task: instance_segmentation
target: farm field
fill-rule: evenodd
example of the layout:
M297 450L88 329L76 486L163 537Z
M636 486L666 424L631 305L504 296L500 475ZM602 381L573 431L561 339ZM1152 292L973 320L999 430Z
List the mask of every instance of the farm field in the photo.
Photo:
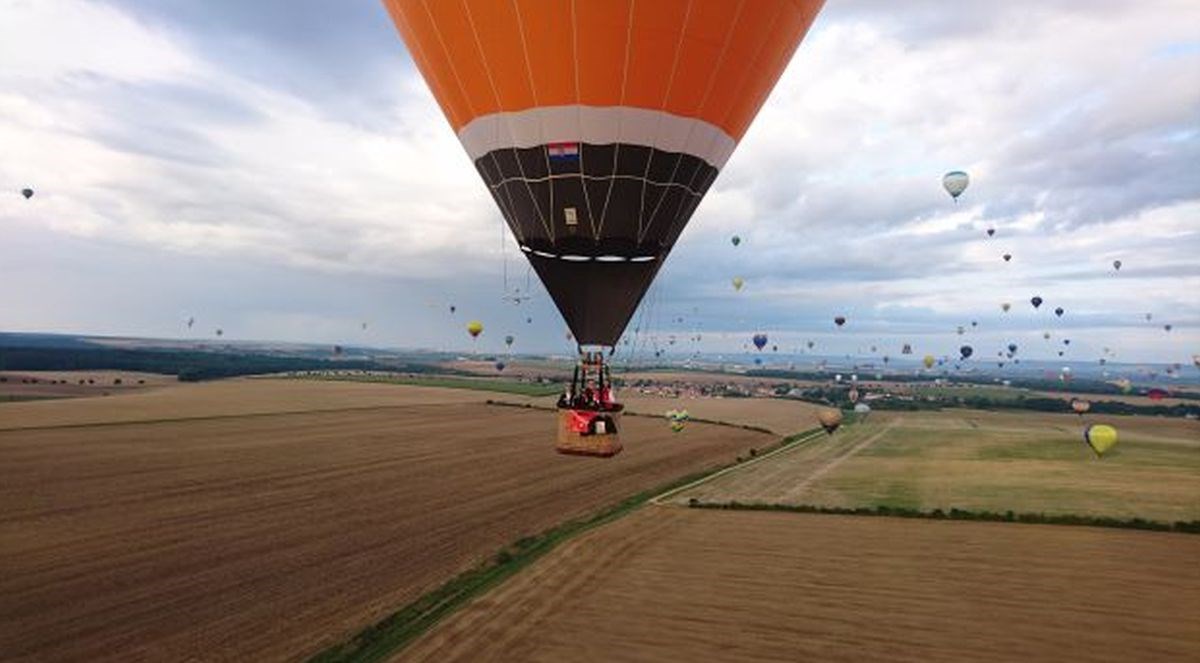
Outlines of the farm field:
M1200 656L1200 566L1200 536L1092 528L705 510L653 505L566 544L488 595L479 598L400 652L393 661L805 661L911 660L916 661L1044 661L1195 660Z
M626 452L607 462L553 454L552 423L546 412L483 405L484 392L339 382L248 379L174 386L121 396L0 405L0 637L4 660L274 660L303 658L356 632L513 541L694 471L712 466L774 441L771 435L694 423L680 436L658 421L633 417L625 422Z
M831 437L822 437L771 459L736 471L673 497L679 503L694 498L708 502L755 502L849 507L884 506L931 510L937 508L1085 515L1172 521L1200 519L1200 421L1152 417L1085 417L1041 413L953 410L940 412L874 413L866 424L845 428ZM1118 427L1121 443L1102 459L1097 459L1081 440L1084 425L1103 421Z

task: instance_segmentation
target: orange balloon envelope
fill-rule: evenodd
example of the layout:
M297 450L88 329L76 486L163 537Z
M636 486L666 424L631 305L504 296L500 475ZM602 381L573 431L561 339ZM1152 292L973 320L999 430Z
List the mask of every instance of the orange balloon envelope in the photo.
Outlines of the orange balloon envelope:
M843 416L841 410L832 408L826 408L819 411L817 417L820 424L828 434L832 434L841 424L843 420Z
M613 0L383 0L415 62L526 255L580 344L613 347L692 214L767 98L823 4L823 0L654 0L639 2Z

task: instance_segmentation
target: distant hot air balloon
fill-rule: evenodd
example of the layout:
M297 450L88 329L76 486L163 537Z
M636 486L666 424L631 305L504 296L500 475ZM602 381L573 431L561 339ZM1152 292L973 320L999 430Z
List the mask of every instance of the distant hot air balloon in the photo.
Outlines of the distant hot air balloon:
M1114 260L1112 264L1113 264L1114 270L1118 271L1120 270L1122 265L1122 261L1118 259L1119 260Z
M1015 354L1018 350L1018 345L1014 343L1011 343L1007 346L1010 353Z
M1193 354L1192 357L1194 365L1198 368L1200 368L1200 354Z
M1146 313L1145 316L1144 315L1146 321L1151 321L1152 319L1152 313Z
M1063 339L1063 344L1069 346L1071 342L1070 339Z
M990 237L994 236L995 232L996 232L994 228L988 228L987 231L987 235Z
M221 337L219 336L223 336L223 329L218 328L215 331L216 336Z
M842 412L838 409L830 408L823 408L818 412L817 417L818 421L822 427L828 434L832 435L840 426L843 420Z
M27 200L31 198L34 194L34 191L30 188L25 188L21 190L21 195Z
M902 354L909 355L913 352L911 344L905 343L902 347Z
M483 332L484 328L483 324L477 320L472 320L465 326L468 333L473 339L478 337Z
M768 341L768 338L766 334L759 333L753 335L752 340L753 343L756 348L761 351L764 348Z
M1170 332L1172 330L1173 326L1170 324L1165 324L1163 327L1166 332Z
M364 322L361 323L361 328L364 332L368 327L368 323L364 321Z
M969 176L966 172L960 171L952 171L945 174L942 181L944 188L952 197L956 201L969 185Z
M186 324L190 330L193 326L195 321L194 317L189 317Z
M1158 388L1153 388L1147 391L1147 395L1150 399L1156 401L1160 401L1167 397L1169 394L1166 390Z
M514 342L514 336L510 335L506 335L504 339L505 345L509 347L511 347Z
M854 412L865 422L871 410L870 406L865 403L857 403L854 407Z
M839 327L842 327L845 323L847 319L843 316L836 316L834 319L835 324Z
M1063 315L1065 311L1062 307L1057 307L1054 311L1055 315L1059 317Z
M813 349L815 345L814 341L810 340L806 342L806 345L808 349Z
M1049 332L1043 332L1043 338L1048 341L1051 337L1051 333Z
M1087 427L1084 432L1084 440L1099 458L1101 457L1116 445L1118 440L1118 435L1116 429L1111 426L1102 424L1094 424Z
M450 305L449 308L450 313L453 314L456 312L456 306L454 305Z
M963 360L970 358L973 353L973 348L968 345L964 345L959 349Z
M1011 254L1005 253L1002 257L1005 262L1009 262L1011 260L1012 256Z
M965 334L965 327L961 326L958 326L956 330L957 335L961 335Z
M851 388L848 393L848 398L851 403L857 403L860 396L859 391L855 388Z
M1073 411L1081 416L1089 410L1091 405L1089 401L1078 399L1071 401L1071 406Z
M1010 310L1011 306L1012 305L1008 302L1003 302L1001 305L1002 311L1006 313Z
M333 348L333 355L335 356L339 356L343 354L343 350L342 346L338 345L334 345Z
M1039 308L1043 301L1043 299L1039 296L1033 296L1030 301L1035 309Z
M734 277L732 280L732 284L736 291L740 291L744 284L744 279L740 277Z
M497 360L494 365L498 372L502 372L506 367L505 362Z
M732 245L736 247L739 246L742 240L741 240L740 236L736 235L732 236L731 241Z
M531 324L532 322L532 318L530 317L526 317L526 322L527 324Z

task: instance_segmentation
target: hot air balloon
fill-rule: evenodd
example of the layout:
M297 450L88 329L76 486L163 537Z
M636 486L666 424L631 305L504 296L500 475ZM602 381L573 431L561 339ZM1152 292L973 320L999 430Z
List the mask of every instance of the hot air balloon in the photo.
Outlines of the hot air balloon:
M836 316L834 319L835 324L839 327L842 327L845 323L847 319L843 316Z
M1048 332L1043 332L1043 338L1048 341L1051 337L1051 333L1047 331Z
M472 320L465 326L468 333L473 339L478 337L483 332L484 328L483 324L477 320Z
M732 245L736 247L739 246L742 240L741 240L740 236L736 235L732 236L731 241Z
M1166 332L1170 332L1172 330L1173 326L1170 324L1165 324L1163 327Z
M936 359L933 355L925 355L923 359L923 363L926 369L932 368L935 363Z
M1119 271L1121 268L1122 264L1123 264L1121 260L1114 260L1112 264L1113 264L1114 270Z
M988 228L986 232L989 237L990 237L994 236L995 232L996 232L994 228Z
M501 372L505 369L506 365L504 361L497 360L494 365L497 371Z
M1096 453L1097 457L1101 457L1113 447L1117 444L1118 436L1116 429L1111 426L1102 424L1094 424L1088 426L1084 432L1084 439L1091 449Z
M193 326L195 321L194 317L189 317L186 324L190 330Z
M692 214L741 139L821 7L820 0L692 3L546 2L539 0L428 2L424 0L384 0L416 64L488 188L523 251L583 349L613 347Z
M905 343L902 347L902 354L909 355L913 352L911 344Z
M740 291L744 284L744 280L740 277L734 277L732 280L732 284L736 291Z
M456 306L454 305L450 305L449 308L450 313L453 314L456 312Z
M1200 368L1200 354L1193 354L1192 357L1194 365L1198 368Z
M343 347L339 345L334 345L333 348L333 352L332 352L334 356L339 356L343 354Z
M223 336L223 329L219 328L215 330L215 335L219 337Z
M1011 343L1007 345L1008 349L1011 354L1015 354L1018 350L1018 345L1014 343Z
M27 200L31 198L34 194L34 191L30 188L23 188L20 193Z
M1039 308L1043 301L1043 299L1039 296L1033 296L1030 301L1035 309Z
M969 185L969 175L965 172L956 170L946 173L943 177L942 183L944 188L952 197L956 201Z
M1147 395L1150 399L1156 401L1160 401L1167 397L1169 394L1166 390L1158 388L1153 388L1147 391Z
M365 331L368 327L368 323L364 321L364 322L361 323L361 330Z
M973 353L973 348L968 345L963 345L960 349L960 353L963 360L967 359L971 357Z
M865 403L857 403L854 407L854 411L858 416L861 420L865 422L871 410L870 406Z
M1146 321L1151 321L1152 319L1152 313L1146 313L1145 316L1144 315Z
M759 333L752 336L752 342L756 348L761 351L764 348L768 341L766 334Z
M859 391L855 388L851 388L848 393L848 398L851 403L857 403L860 396Z
M842 423L843 419L842 413L839 409L829 408L822 408L817 414L818 421L827 434L832 435Z
M1065 311L1062 307L1057 307L1054 311L1055 315L1059 317L1063 315Z
M532 322L532 318L530 317L526 317L526 322L527 324L531 324Z
M806 342L806 345L808 349L813 349L815 345L814 341L810 340Z
M1070 339L1063 339L1063 344L1069 346L1071 342Z
M515 341L514 336L510 335L505 335L504 341L506 346L511 347Z
M965 334L965 327L961 326L958 326L956 330L957 335L961 335Z
M1005 253L1002 257L1005 262L1009 262L1011 260L1012 256L1011 254Z
M1002 302L1001 307L1003 312L1006 313L1010 310L1011 306L1012 305L1008 302Z
M1081 416L1089 410L1091 405L1089 401L1078 399L1071 401L1071 406L1073 411Z

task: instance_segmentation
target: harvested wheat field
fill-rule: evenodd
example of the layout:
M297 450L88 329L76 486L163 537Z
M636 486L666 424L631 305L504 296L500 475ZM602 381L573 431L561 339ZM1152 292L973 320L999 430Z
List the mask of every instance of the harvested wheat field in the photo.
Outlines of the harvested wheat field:
M610 461L553 454L553 422L545 412L483 405L483 393L353 383L240 380L169 388L127 396L0 405L0 628L0 652L11 661L178 660L278 660L302 658L338 642L513 541L698 469L727 462L750 447L771 444L771 436L725 427L692 424L685 435L674 435L659 421L631 418L625 424L626 451Z
M174 376L126 371L97 370L93 371L0 371L0 402L30 400L123 394L176 383Z
M562 546L504 585L455 614L393 659L399 661L781 661L1192 661L1200 659L1200 536L1091 528L703 510L653 506Z
M926 510L952 508L1151 519L1169 522L1200 519L1200 422L1154 417L1101 417L1015 412L949 411L873 415L866 424L847 427L828 437L824 436L676 495L675 501L756 502L851 507L883 506ZM1082 441L1082 430L1087 423L1109 422L1120 431L1120 444L1099 460Z

